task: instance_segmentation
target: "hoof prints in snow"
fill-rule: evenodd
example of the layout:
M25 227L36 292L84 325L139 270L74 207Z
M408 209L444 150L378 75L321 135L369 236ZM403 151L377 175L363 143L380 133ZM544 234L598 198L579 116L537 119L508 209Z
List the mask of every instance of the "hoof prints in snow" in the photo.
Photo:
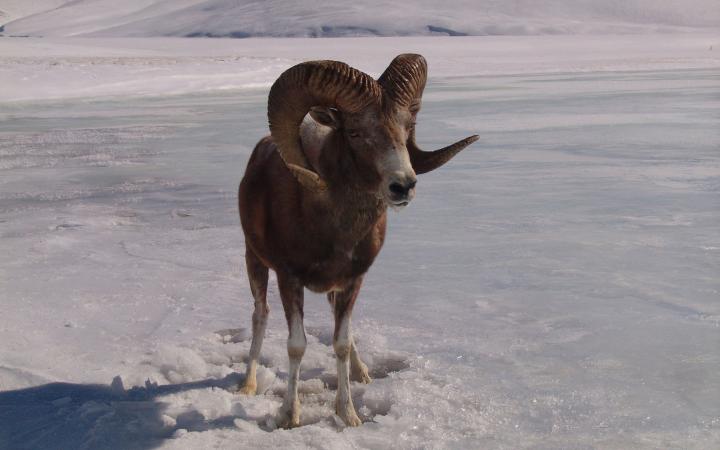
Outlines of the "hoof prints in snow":
M398 372L408 369L410 366L405 358L400 356L394 357L389 356L385 357L376 357L371 361L367 361L368 369L369 374L372 380L380 380L386 378L392 374ZM325 389L333 391L337 390L337 374L334 372L326 372L324 368L304 368L303 366L299 378L303 382L311 383L315 380L319 380L323 384ZM287 380L287 372L278 372L278 376L284 380ZM304 384L302 383L298 388L302 391ZM351 374L351 381L360 381L353 379ZM356 386L352 389L358 389ZM284 396L284 389L282 393Z
M301 367L299 389L302 405L301 426L321 423L333 427L338 426L334 417L334 406L337 387L337 379L331 329L309 327L305 330L309 338L308 347ZM266 336L258 370L258 395L250 397L238 395L233 401L242 413L239 417L246 419L247 414L255 414L253 421L257 421L257 426L267 431L274 429L274 415L286 393L288 374L284 335L281 331L277 336L273 335ZM378 354L366 353L360 348L361 357L365 360L374 384L366 385L355 382L352 386L353 400L359 415L364 422L372 421L376 416L389 414L393 402L385 395L386 389L384 379L410 367L407 355L397 353L389 354ZM240 342L243 350L232 356L232 370L244 374L245 362L248 356L251 334L246 328L220 330L214 333L220 337L223 347ZM257 412L257 407L262 404L267 413L263 419ZM237 387L233 386L230 390L237 393ZM382 385L382 390L373 388Z
M301 369L298 391L301 398L302 406L301 425L308 425L323 422L336 426L338 422L333 418L335 397L337 388L337 374L333 372L328 372L323 368L317 368ZM393 373L401 371L410 367L405 359L390 357L376 357L377 366L369 364L369 370L373 380L370 385L366 385L354 382L351 388L354 404L359 416L363 422L373 421L376 416L383 416L388 414L392 406L392 401L380 392L373 392L373 383L379 384ZM287 372L278 372L278 377L284 380L283 384L276 385L269 391L270 395L276 397L279 403L286 393Z

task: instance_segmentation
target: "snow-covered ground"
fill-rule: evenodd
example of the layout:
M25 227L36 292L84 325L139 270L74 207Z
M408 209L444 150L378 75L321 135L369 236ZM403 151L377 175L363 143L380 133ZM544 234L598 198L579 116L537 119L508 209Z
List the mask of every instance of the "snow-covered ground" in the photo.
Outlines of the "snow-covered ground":
M720 69L720 34L563 36L407 37L378 40L374 38L274 39L84 38L0 38L0 102L53 99L142 96L256 89L267 89L282 71L300 61L311 59L331 59L342 60L375 76L379 75L394 56L404 52L422 53L428 60L431 78L451 78L487 75L593 72L700 68Z
M425 448L586 448L711 449L720 447L720 196L718 36L618 36L294 40L0 39L0 449L45 448ZM269 418L279 407L287 376L286 329L275 285L270 286L271 318L259 375L261 395L250 399L232 392L244 373L252 303L245 273L235 190L255 141L267 132L265 105L269 82L294 61L318 58L342 59L376 76L396 53L415 50L429 57L431 76L417 130L422 144L433 148L477 132L482 139L441 170L421 177L414 203L391 219L386 247L369 273L353 318L357 341L375 379L369 386L353 384L355 403L366 423L357 429L342 429L333 417L334 375L330 314L323 296L307 294L306 317L309 345L302 367L303 428L273 431Z

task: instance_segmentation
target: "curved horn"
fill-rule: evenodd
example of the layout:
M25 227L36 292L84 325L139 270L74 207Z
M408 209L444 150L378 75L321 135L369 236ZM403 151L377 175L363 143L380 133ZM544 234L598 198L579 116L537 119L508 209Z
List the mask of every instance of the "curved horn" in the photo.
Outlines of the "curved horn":
M414 130L413 129L407 143L407 147L413 168L417 175L429 172L443 165L451 159L458 153L466 147L479 139L479 135L474 135L461 140L449 146L433 151L424 151L419 148L415 142Z
M271 88L268 101L268 120L271 134L286 165L304 187L317 191L327 189L326 185L319 175L313 171L300 147L299 127L303 119L312 106L332 106L351 113L359 111L381 98L381 88L372 77L341 62L333 61L310 61L293 66L280 75Z
M414 115L420 110L422 94L427 80L427 64L425 58L417 54L401 54L394 59L378 80L386 95L396 105L408 108ZM448 146L435 151L427 152L420 149L415 140L415 131L413 128L406 144L413 168L417 174L429 172L441 166L470 144L478 140L478 135L471 136Z
M416 103L419 111L419 104L427 79L427 64L425 58L418 54L402 54L395 57L388 67L378 79L379 84L383 87L385 94L396 104L403 107L409 107Z

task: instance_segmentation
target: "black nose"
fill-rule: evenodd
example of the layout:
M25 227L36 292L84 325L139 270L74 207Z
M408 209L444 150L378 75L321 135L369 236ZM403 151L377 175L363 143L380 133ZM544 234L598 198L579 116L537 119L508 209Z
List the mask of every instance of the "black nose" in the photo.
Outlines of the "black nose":
M416 186L416 180L412 180L404 184L396 182L391 183L389 187L390 192L394 195L401 198L407 198L410 190Z

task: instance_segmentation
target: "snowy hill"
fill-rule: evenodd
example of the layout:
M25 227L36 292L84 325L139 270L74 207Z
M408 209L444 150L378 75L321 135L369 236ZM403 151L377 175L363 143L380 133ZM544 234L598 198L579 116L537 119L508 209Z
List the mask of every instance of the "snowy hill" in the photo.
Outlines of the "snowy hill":
M32 1L22 0L2 0L0 3L0 25L22 18L53 9L68 3L68 0L36 0Z
M682 31L692 28L717 28L720 24L720 8L715 0L660 0L609 0L601 2L590 0L548 0L541 2L526 0L454 0L450 1L420 0L410 3L382 0L324 2L317 0L298 2L286 0L131 0L120 2L113 0L46 0L38 2L23 2L16 0L2 0L0 4L0 24L5 22L4 35L141 37L154 36L202 36L225 37L278 36L332 37L337 36L473 35L595 34L602 33L634 33Z

